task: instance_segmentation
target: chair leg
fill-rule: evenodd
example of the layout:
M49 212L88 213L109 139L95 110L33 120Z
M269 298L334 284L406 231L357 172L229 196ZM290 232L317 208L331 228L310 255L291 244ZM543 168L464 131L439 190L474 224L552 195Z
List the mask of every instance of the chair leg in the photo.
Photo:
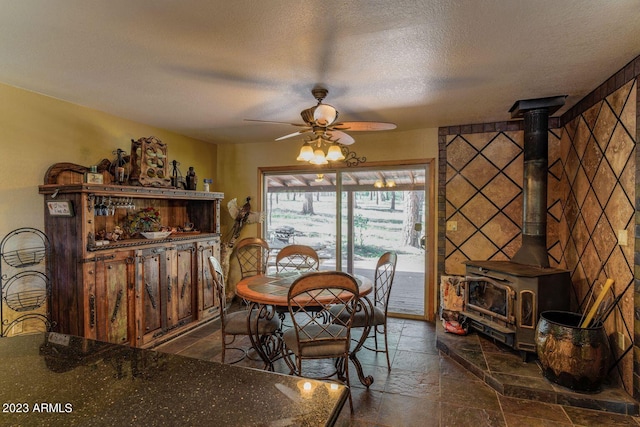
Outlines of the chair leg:
M348 387L349 397L350 410L353 415L353 404L352 400L350 383L349 372L349 353L345 356L336 358L334 365L336 369L335 373L337 380L343 383Z
M222 337L222 343L221 362L224 364L234 364L239 362L243 360L247 356L247 352L243 349L238 347L227 347L235 342L236 336L232 335L224 335ZM227 350L236 350L241 351L242 355L239 359L226 363L226 356ZM226 337L231 336L232 338L231 342L227 342Z
M387 332L386 321L383 325L382 324L384 337L385 351L388 367L388 371L391 371L390 359L389 354L388 345Z
M376 326L373 327L374 337L375 351L378 351L378 339L377 341L378 327Z
M386 323L385 324L374 326L372 326L368 333L367 337L362 339L362 348L379 353L385 353L387 361L388 369L390 372L391 368L388 346L387 334ZM384 349L379 349L377 337L378 333L383 334L384 338ZM370 347L366 342L368 340L372 338L374 339L374 347ZM378 327L382 328L382 330L378 332ZM371 335L373 330L373 338Z
M284 342L282 350L283 358L286 364L290 371L289 370L289 375L296 375L296 369L297 363L293 359L293 352L288 351L284 345Z
M348 394L350 409L350 413L353 414L354 412L351 390L349 375L349 356L347 355L344 359L344 371L345 381L348 388Z

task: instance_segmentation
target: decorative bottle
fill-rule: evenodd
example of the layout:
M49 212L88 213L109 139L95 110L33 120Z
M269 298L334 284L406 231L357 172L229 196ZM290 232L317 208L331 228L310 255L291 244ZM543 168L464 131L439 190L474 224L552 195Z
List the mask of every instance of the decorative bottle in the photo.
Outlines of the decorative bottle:
M195 172L193 167L189 167L188 174L187 172L186 180L187 190L196 190L197 182L197 176Z

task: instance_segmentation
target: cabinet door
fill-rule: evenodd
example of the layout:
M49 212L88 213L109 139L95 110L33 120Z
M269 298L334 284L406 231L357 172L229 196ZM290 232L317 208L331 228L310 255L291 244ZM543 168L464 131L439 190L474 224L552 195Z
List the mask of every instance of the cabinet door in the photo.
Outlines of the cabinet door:
M195 289L195 279L196 266L195 247L193 243L174 246L167 256L168 265L167 284L167 329L171 329L188 323L193 320Z
M148 343L158 336L162 335L163 319L163 299L166 299L163 289L164 282L163 277L166 270L165 253L165 249L161 247L139 251L138 260L136 264L136 338L139 345L143 345Z
M98 255L94 258L86 260L84 266L84 274L86 282L88 312L86 318L85 336L113 343L126 343L131 341L128 311L131 285L133 281L133 251L122 251L124 252L107 253Z
M208 263L208 258L214 255L221 263L220 254L220 239L217 237L204 241L198 242L198 303L199 319L204 319L212 316L218 314L218 307L210 269Z

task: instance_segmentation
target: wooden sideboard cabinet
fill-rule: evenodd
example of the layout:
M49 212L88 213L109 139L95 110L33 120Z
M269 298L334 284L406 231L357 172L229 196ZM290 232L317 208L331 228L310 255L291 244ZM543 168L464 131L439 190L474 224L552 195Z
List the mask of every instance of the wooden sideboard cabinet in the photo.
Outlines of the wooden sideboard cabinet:
M111 342L141 347L153 346L219 315L207 260L209 256L220 257L220 207L223 193L200 192L169 188L156 188L99 184L76 183L72 184L46 184L39 187L40 193L45 196L45 231L51 242L52 301L51 314L55 331ZM159 212L162 226L177 229L170 236L158 239L146 239L138 236L110 241L102 240L103 236L124 225L127 215L151 207ZM183 231L191 223L194 230Z

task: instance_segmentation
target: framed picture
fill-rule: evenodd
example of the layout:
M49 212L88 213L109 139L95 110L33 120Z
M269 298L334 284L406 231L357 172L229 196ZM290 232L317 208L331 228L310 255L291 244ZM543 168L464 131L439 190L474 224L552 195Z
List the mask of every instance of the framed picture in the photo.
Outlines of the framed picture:
M51 216L74 217L73 203L69 200L61 200L57 201L49 200L46 202L49 214Z
M103 184L103 175L102 173L88 172L86 174L86 183L95 184Z

